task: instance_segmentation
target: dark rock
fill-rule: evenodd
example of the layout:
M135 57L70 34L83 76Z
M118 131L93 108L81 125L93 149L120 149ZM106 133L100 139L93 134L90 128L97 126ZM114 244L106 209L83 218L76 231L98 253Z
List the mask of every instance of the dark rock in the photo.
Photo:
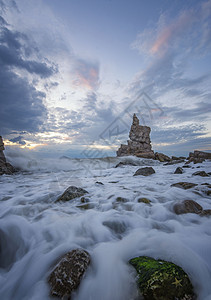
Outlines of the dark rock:
M150 204L151 202L148 198L142 197L138 199L138 202L141 203Z
M144 126L139 125L139 120L136 115L135 113L133 116L133 122L131 126L130 132L129 134L130 140L127 141L128 144L126 145L121 144L121 145L117 152L117 156L122 156L133 155L139 157L146 158L150 158L154 159L155 157L154 153L151 148L150 133L151 130L150 127Z
M169 161L167 162L171 161L171 158L168 156L162 153L160 153L156 152L155 155L155 159L159 160L160 162L164 162Z
M80 197L82 198L80 199L81 203L86 203L90 202L89 198L84 197Z
M96 206L95 205L94 203L84 203L86 204L77 205L76 207L81 209L84 210L92 209Z
M174 212L177 214L181 214L192 213L199 214L201 213L203 209L201 205L200 205L196 202L192 200L184 200L184 201L180 203L176 203L174 206Z
M2 137L0 135L0 175L7 174L5 175L10 175L14 173L15 171L16 173L16 170L11 164L7 162L3 152L5 148L4 149L4 145Z
M178 182L180 183L176 183L171 185L172 187L176 187L181 188L186 190L187 189L193 188L194 187L198 185L193 183L187 182Z
M164 164L164 166L178 164L184 162L184 160L182 159L180 160L173 160L168 162Z
M208 177L209 175L204 171L198 171L192 174L193 176L197 176Z
M72 186L68 187L65 191L56 201L56 202L63 201L63 202L71 200L75 198L80 197L89 192L87 192L87 191L81 188L75 187L76 186Z
M180 157L172 156L171 159L174 160L180 160L181 158Z
M207 210L202 210L202 213L201 211L200 216L211 216L211 209L205 209Z
M81 281L83 275L87 269L90 262L90 256L88 252L80 249L75 249L70 252L66 253L62 258L56 267L52 272L49 277L48 281L51 287L51 295L64 299L65 297L71 300L71 292L75 290L79 285Z
M156 172L155 171L152 167L143 167L145 168L141 168L137 170L133 176L141 175L146 176L148 176Z
M127 165L136 166L138 165L134 162L124 161L126 162L119 162L115 167L115 168Z
M144 256L134 258L129 261L132 266L136 269L137 273L137 282L139 289L145 300L185 300L187 299L192 300L196 299L193 289L193 287L187 274L183 270L182 268L178 266L173 263L158 259L158 261L150 257Z
M191 168L191 166L187 164L188 165L185 165L181 168Z
M183 169L181 167L177 167L177 168L174 173L175 174L182 174L183 173Z
M205 159L211 159L211 153L195 150L194 153L190 152L189 154L188 161L187 163L194 162L194 164L198 163L202 163Z
M101 182L97 181L96 184L103 185L105 185Z

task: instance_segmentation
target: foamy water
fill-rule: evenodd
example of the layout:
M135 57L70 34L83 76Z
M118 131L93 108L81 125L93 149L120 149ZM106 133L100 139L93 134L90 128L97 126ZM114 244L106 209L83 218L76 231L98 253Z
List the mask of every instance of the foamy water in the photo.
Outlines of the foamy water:
M207 186L199 185L206 182L211 183L209 177L191 176L198 170L210 171L211 162L193 165L194 169L184 169L185 174L173 174L176 168L184 164L166 166L156 161L133 158L81 159L70 160L66 159L35 161L23 159L12 161L16 166L21 167L25 170L11 176L4 175L0 177L0 299L7 300L31 300L50 299L47 279L57 259L66 252L76 248L83 248L90 253L92 261L79 288L73 296L73 300L135 300L137 294L135 282L135 273L132 267L128 265L128 260L134 256L145 255L171 261L181 266L188 274L195 288L199 300L211 300L211 218L204 217L194 214L176 215L173 211L173 205L180 201L188 199L195 200L206 209L211 208L210 198L203 191ZM85 210L80 208L81 203L79 199L64 203L54 203L58 196L70 185L81 187L88 191L87 196L91 209ZM117 163L126 159L135 162L141 166L152 165L156 173L147 177L133 175L140 166L126 166L114 168ZM195 189L183 190L170 185L180 181L186 181L199 184ZM142 196L151 199L151 206L136 201ZM128 201L124 203L116 203L116 197L125 197ZM95 182L103 182L103 186Z

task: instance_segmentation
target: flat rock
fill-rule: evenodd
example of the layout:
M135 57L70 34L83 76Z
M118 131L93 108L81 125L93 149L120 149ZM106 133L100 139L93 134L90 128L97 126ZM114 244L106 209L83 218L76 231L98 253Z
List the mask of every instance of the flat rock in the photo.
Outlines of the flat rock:
M177 214L181 214L192 213L198 214L202 213L203 209L201 205L200 205L196 202L192 200L184 200L184 201L180 203L176 203L173 208L175 213Z
M183 171L182 167L177 167L177 168L174 173L175 174L182 174L183 172Z
M137 281L138 287L145 300L194 300L196 299L191 282L188 276L181 267L178 266L173 263L158 259L158 261L150 257L145 256L142 256L131 259L129 262L135 269L137 273Z
M57 202L62 201L64 202L69 201L75 198L80 197L86 194L87 193L88 193L87 191L81 188L75 187L76 186L71 186L69 187L65 190L65 192L55 201Z
M141 168L137 170L133 176L141 175L146 176L153 175L151 174L155 173L155 170L151 167L143 167L145 168Z
M208 177L209 175L204 171L198 171L196 172L191 175L195 176Z
M64 299L71 299L71 292L75 290L79 285L81 281L83 275L87 269L90 262L90 256L88 252L84 250L79 249L75 249L67 253L62 257L60 261L50 275L48 281L50 285L51 289L51 295Z
M187 189L188 189L192 188L198 185L193 183L187 182L179 182L171 185L172 187L176 187L181 188L186 190Z

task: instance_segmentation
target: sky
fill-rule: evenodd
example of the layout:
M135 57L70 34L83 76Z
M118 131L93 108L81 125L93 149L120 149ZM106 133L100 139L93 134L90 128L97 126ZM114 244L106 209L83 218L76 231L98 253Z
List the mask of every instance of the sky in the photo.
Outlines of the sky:
M133 113L137 114L141 125L151 126L151 140L153 150L171 155L186 155L196 149L207 151L211 150L211 79L211 0L200 1L188 0L44 0L0 0L0 134L4 139L6 149L16 152L25 151L41 157L96 157L113 156L121 143L127 143Z

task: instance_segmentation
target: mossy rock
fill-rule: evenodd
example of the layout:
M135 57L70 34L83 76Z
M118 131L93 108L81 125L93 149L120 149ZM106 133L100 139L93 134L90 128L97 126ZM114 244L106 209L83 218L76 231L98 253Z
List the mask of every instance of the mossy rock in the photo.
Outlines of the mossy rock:
M170 262L164 261L160 259L156 260L150 257L145 256L142 256L131 259L129 262L136 270L138 275L137 277L137 281L139 289L145 300L187 300L185 299L192 300L196 299L193 291L193 287L189 279L188 275L184 272L182 268Z
M151 205L151 202L148 198L142 197L138 199L138 203L143 203Z

